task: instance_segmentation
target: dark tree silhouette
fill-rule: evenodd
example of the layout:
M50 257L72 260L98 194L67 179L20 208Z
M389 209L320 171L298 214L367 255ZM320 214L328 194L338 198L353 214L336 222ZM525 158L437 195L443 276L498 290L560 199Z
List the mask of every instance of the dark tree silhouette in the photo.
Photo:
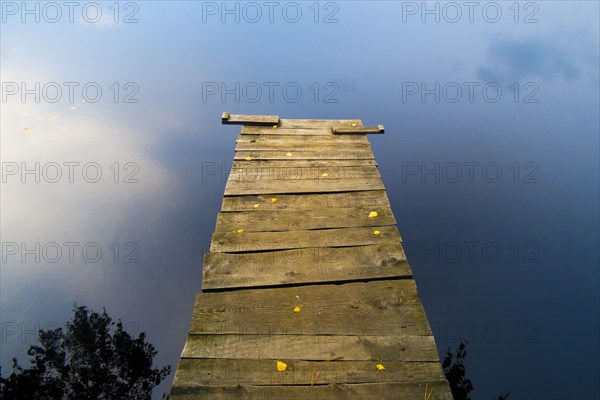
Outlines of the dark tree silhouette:
M443 369L450 386L453 396L455 400L471 400L469 394L474 388L471 382L471 380L465 377L465 370L464 361L467 355L466 344L469 342L463 341L457 348L455 357L451 352L449 347L447 353L442 363Z
M84 306L78 307L74 305L74 317L61 328L39 332L39 345L31 345L27 353L30 357L31 368L25 369L19 365L17 359L13 358L13 372L6 378L2 378L0 370L0 398L9 400L49 399L70 400L125 399L146 400L151 398L153 388L161 382L171 371L171 367L167 366L160 369L153 368L153 359L157 352L152 344L146 343L146 336L143 331L135 338L125 331L121 321L113 322L104 309L102 314L91 312Z
M470 379L466 378L466 372L464 362L466 359L467 353L466 346L469 341L462 341L454 355L453 355L449 347L442 363L445 376L449 383L454 400L471 400L469 393L475 389ZM499 396L494 400L508 400L509 396L509 392Z

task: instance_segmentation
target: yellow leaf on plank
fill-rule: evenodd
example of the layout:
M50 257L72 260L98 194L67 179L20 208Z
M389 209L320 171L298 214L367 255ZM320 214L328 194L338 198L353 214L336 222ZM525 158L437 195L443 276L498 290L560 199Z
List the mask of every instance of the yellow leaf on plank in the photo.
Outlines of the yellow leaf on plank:
M278 199L276 198L271 198L271 202L273 203L277 202Z
M295 313L299 313L301 309L302 308L298 306L294 308L293 312Z
M378 371L386 370L385 369L385 367L381 364L377 364L376 367Z
M375 211L371 212L370 212L368 216L370 218L374 218L378 216L378 213Z
M257 203L253 205L253 208L259 208L260 204Z
M376 235L380 235L382 233L380 231L376 230L372 232L374 233L372 234Z
M277 368L278 371L283 372L286 370L287 366L287 364L283 362L277 360L276 364Z
M250 157L246 157L245 159L246 161L250 161L253 159Z

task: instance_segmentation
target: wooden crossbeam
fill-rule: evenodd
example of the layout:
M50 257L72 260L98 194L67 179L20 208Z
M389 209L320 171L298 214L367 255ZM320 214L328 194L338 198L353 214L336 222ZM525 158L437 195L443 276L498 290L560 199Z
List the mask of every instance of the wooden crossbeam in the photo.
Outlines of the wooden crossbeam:
M270 116L248 115L243 115L231 114L227 112L224 112L221 118L222 124L233 124L256 125L277 125L279 122L279 116Z

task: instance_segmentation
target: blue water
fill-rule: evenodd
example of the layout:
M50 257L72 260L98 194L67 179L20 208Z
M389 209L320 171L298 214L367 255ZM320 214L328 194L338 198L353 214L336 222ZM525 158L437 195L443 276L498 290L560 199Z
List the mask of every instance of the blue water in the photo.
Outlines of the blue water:
M594 1L482 2L470 9L463 3L361 1L276 3L272 11L261 2L248 4L220 2L98 2L101 12L84 2L74 9L71 23L68 9L30 2L26 13L19 2L2 2L1 51L2 110L1 125L2 186L1 363L7 373L13 355L24 361L26 349L35 342L35 329L56 327L70 318L73 303L106 310L115 318L121 318L131 332L145 330L159 352L155 361L175 367L186 336L194 297L201 287L201 258L211 239L239 126L220 126L220 113L275 114L285 118L359 118L368 125L385 124L386 134L370 138L440 352L468 338L467 374L474 383L473 399L487 399L509 390L512 399L599 398L599 207L599 6ZM172 376L157 391L157 396L169 389Z

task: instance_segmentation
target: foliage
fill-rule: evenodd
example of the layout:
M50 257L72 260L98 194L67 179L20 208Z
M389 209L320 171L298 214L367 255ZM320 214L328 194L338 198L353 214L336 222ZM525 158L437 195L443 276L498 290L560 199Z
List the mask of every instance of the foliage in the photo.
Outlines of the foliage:
M52 399L76 400L121 399L144 400L151 398L153 388L161 382L171 371L171 367L167 366L160 369L152 368L154 355L158 354L153 345L146 342L146 336L143 331L135 338L125 331L120 319L116 324L107 314L105 309L102 314L88 311L85 306L79 307L73 307L74 317L61 328L39 332L39 345L31 345L27 353L30 357L31 368L26 369L19 365L17 359L13 357L12 374L6 378L2 378L0 370L0 397L7 400Z
M475 389L470 379L466 378L466 371L464 362L466 359L467 353L466 346L468 342L463 340L453 355L449 347L442 363L443 370L450 386L454 400L471 400L469 393ZM508 400L509 393L498 396L495 400Z

